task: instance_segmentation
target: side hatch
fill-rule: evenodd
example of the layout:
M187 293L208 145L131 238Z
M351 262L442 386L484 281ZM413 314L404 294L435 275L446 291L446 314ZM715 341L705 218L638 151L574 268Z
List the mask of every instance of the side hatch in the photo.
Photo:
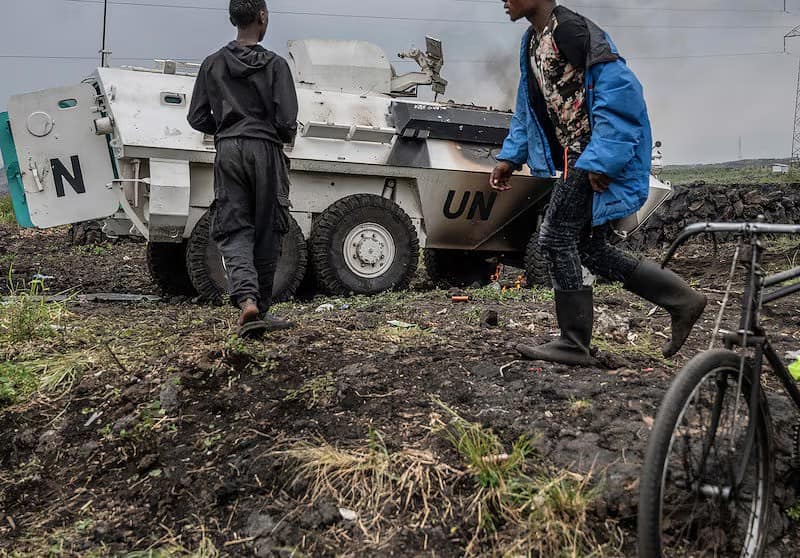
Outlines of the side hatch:
M114 180L114 168L106 136L95 134L94 121L101 117L96 101L96 90L89 84L54 89L12 97L9 102L10 126L17 157L25 198L32 223L40 229L108 217L116 212L119 206L115 191L106 186Z

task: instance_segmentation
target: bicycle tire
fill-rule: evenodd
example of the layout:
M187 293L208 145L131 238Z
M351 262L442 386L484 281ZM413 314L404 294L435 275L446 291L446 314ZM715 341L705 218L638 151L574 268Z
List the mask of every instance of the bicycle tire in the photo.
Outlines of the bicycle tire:
M672 553L664 554L662 533L665 504L664 500L664 490L667 480L667 466L673 447L673 436L684 416L692 399L703 384L712 374L735 373L737 380L741 357L736 353L725 350L715 350L702 353L690 361L674 380L661 405L648 444L640 488L638 519L638 535L639 557L644 558L657 558L676 555ZM740 554L741 558L755 558L761 555L765 545L772 499L774 459L772 425L766 399L762 393L756 425L756 433L753 449L755 460L750 462L748 469L755 465L758 500L752 502ZM743 396L740 401L746 406L750 417L750 386L746 379L742 386ZM702 538L702 532L713 532L715 526L699 523L702 527L696 537ZM708 555L689 552L676 554L687 556ZM697 500L700 496L696 492L692 512L697 508ZM713 544L713 537L710 538L698 544ZM750 364L746 363L745 378L749 375ZM730 544L735 534L723 543ZM722 552L716 552L712 555L729 555ZM718 522L724 523L721 514Z

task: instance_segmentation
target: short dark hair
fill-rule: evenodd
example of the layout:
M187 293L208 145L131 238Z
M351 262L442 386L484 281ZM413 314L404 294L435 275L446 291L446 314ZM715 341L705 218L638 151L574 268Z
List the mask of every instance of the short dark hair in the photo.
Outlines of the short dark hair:
M257 21L260 11L267 10L266 0L231 0L229 6L230 20L233 25L237 27L245 27L252 24Z

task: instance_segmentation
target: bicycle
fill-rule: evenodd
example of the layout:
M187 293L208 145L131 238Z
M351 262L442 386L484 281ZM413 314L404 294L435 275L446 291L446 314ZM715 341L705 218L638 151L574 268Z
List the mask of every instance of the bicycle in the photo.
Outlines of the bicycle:
M650 436L641 479L638 522L639 556L643 558L683 556L736 556L750 558L759 556L765 548L773 493L774 455L771 416L761 381L764 358L799 411L800 391L783 361L771 344L760 319L761 308L765 305L800 291L800 283L785 284L800 277L800 267L767 277L761 265L766 250L761 241L763 235L800 234L800 226L756 223L702 223L686 227L670 248L663 265L667 265L681 246L690 238L703 233L730 233L739 238L721 309L717 318L709 350L694 357L677 375L662 402ZM738 332L723 332L724 349L715 349L738 264L743 264L746 271L742 308Z

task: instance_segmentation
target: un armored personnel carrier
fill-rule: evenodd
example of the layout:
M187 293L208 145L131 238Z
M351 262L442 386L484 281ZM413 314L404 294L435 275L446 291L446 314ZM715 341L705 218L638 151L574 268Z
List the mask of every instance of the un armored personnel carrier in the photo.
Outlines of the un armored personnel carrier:
M488 177L510 124L512 114L469 106L418 100L418 88L430 85L437 96L445 92L447 83L440 75L444 60L440 43L428 37L426 53L416 50L400 55L417 61L421 71L399 76L381 49L365 42L308 40L289 43L289 57L300 101L299 133L294 144L285 147L291 162L292 225L284 243L275 286L276 300L290 299L305 278L331 294L371 294L407 286L416 270L421 246L432 279L455 284L488 280L498 262L524 267L532 284L548 281L534 238L549 198L553 181L531 178L525 169L513 178L513 190L500 196L488 187ZM205 299L222 299L227 287L221 258L209 236L209 213L213 200L214 139L192 130L185 121L197 67L172 61L157 61L155 69L102 67L80 84L12 97L8 113L0 116L0 140L17 218L22 226L44 228L100 219L109 237L138 236L146 239L150 273L165 293L198 293ZM672 192L654 179L650 203L642 212L617 227L622 236L632 233Z

